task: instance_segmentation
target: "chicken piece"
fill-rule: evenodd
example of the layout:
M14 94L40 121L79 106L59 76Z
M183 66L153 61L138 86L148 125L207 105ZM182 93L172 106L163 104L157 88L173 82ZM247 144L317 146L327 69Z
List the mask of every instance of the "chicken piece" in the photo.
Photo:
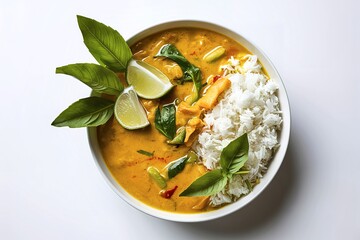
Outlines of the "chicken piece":
M192 207L192 209L197 210L201 210L208 206L209 205L210 197L207 196L207 197L202 198L197 204Z
M176 119L177 123L175 123L179 126L183 126L186 125L188 121L192 118L196 117L200 117L202 110L199 106L195 105L191 106L186 102L183 101L178 105L176 115Z
M225 78L218 78L208 89L205 95L200 98L195 104L191 105L184 101L179 104L177 108L176 117L176 126L185 126L186 134L184 142L187 146L191 146L196 137L194 133L199 132L204 125L204 123L201 119L202 114L205 110L209 110L213 108L216 104L220 95L227 89L230 87L231 83L229 79Z
M187 122L186 127L186 136L184 141L185 143L189 142L189 140L194 132L199 129L200 129L204 126L204 122L198 117L194 117Z
M175 63L170 63L172 64L167 64L163 67L165 68L167 72L166 72L170 79L174 80L179 79L183 76L183 74L182 70L179 65Z
M199 106L201 108L208 110L212 109L217 103L218 101L218 97L226 90L230 87L231 83L231 81L227 78L222 77L224 78L220 78L214 83L210 86L204 96L202 97L197 101L195 105Z

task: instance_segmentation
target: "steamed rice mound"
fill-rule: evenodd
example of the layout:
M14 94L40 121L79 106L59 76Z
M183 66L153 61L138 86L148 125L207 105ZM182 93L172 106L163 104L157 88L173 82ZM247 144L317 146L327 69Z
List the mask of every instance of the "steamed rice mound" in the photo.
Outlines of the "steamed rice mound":
M250 190L245 182L246 180L253 184L257 183L262 176L266 171L269 162L278 146L277 134L280 129L282 121L278 97L275 95L278 87L276 82L268 78L261 70L262 66L259 63L256 56L252 55L246 55L242 61L232 58L229 59L227 64L222 67L224 74L231 82L231 87L225 92L224 96L214 108L205 114L204 121L206 125L199 135L198 140L193 147L200 157L203 164L209 169L215 169L220 167L219 163L221 151L233 140L248 132L249 148L248 160L244 166L250 173L243 175L234 175L225 188L217 194L210 197L210 203L214 206L232 202L244 195L248 194Z

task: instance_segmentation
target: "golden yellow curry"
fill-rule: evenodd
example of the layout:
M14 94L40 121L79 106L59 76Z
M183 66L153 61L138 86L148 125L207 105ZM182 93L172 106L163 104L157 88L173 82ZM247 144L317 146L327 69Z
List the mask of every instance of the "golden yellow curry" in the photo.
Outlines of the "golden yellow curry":
M223 35L208 30L193 28L180 28L158 33L141 40L132 46L133 58L144 61L156 67L169 77L175 86L170 93L160 99L152 100L140 99L147 112L151 125L143 129L135 130L126 130L113 117L104 125L97 127L98 139L102 154L108 168L113 176L124 189L137 199L151 206L162 210L185 213L193 213L213 210L208 204L208 197L180 197L179 194L187 188L194 180L202 175L207 171L204 166L193 161L186 164L184 170L172 178L166 180L166 187L161 188L149 175L149 167L153 167L159 170L160 174L166 176L166 165L188 154L193 142L203 126L202 117L204 112L214 107L219 97L230 85L229 79L219 77L221 73L220 67L229 57L249 54L248 50L233 40ZM193 89L193 82L188 82L177 84L183 73L179 65L169 59L154 57L164 44L173 44L189 62L201 69L203 87L199 99L192 105L190 100ZM154 125L155 112L158 106L176 101L177 105L176 112L176 124L177 128L184 126L186 131L185 144L179 145L172 145L167 143L167 138L156 129ZM218 59L207 59L208 54L214 51L223 51ZM123 74L119 77L125 82ZM143 151L152 154L142 154Z

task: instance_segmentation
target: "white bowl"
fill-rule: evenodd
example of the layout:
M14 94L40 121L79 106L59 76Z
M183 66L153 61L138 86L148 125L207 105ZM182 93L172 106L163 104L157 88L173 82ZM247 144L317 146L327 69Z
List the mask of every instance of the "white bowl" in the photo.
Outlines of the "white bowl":
M273 65L270 61L260 49L239 34L218 25L206 22L188 20L184 21L178 21L168 22L151 27L144 30L134 36L127 41L130 46L140 40L152 34L169 29L180 27L196 27L211 30L227 36L235 40L248 49L252 53L257 55L260 61L267 71L271 78L278 82L279 86L278 96L283 118L282 129L279 138L280 146L270 164L267 172L261 180L259 184L255 186L252 192L233 203L213 211L193 214L181 213L176 213L164 211L151 207L137 200L123 189L112 176L105 163L102 156L97 139L97 135L96 128L88 128L88 134L89 142L95 161L101 172L113 190L124 200L132 206L141 211L148 214L162 219L180 222L200 222L219 218L229 214L240 209L255 199L268 185L274 177L279 169L284 158L288 145L290 134L290 110L289 103L284 85L278 73Z

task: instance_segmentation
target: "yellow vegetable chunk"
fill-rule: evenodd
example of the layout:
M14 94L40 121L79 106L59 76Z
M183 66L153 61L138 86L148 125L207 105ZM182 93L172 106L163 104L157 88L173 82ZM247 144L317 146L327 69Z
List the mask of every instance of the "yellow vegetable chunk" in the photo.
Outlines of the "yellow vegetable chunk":
M218 101L218 97L226 90L231 86L231 83L229 79L225 78L219 78L216 82L211 85L203 97L198 100L196 104L197 105L204 109L209 110L213 108L217 103Z
M202 111L200 107L196 105L191 106L190 104L184 101L177 106L176 119L177 123L175 123L179 126L184 126L191 118L196 117L200 117Z

